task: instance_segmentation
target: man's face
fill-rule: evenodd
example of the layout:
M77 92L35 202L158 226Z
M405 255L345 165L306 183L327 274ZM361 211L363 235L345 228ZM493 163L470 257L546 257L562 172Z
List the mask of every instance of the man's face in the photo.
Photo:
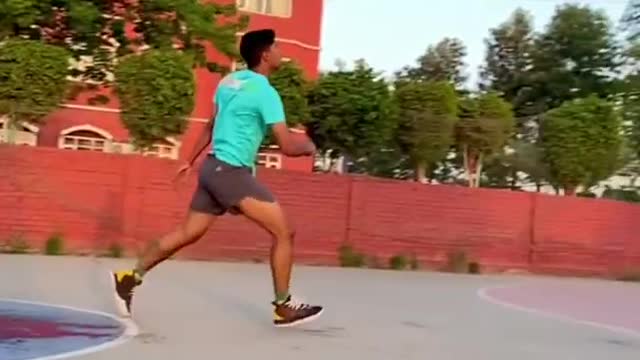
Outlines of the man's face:
M270 46L268 50L264 52L263 59L269 66L269 68L273 70L277 70L280 66L281 62L281 53L277 43L274 43L274 44Z

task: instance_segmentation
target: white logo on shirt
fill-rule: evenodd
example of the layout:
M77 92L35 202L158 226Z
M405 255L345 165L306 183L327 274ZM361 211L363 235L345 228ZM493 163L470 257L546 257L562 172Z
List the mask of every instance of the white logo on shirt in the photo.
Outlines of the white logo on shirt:
M238 90L246 83L246 81L237 79L235 78L230 74L226 76L220 81L220 86L225 86Z

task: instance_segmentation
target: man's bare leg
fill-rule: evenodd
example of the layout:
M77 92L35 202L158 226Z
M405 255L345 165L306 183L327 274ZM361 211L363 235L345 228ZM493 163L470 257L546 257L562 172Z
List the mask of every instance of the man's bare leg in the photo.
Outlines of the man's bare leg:
M293 301L289 293L290 283L293 261L293 240L294 234L287 223L283 210L277 202L268 202L257 200L253 198L245 198L239 203L239 207L243 214L269 232L273 238L270 258L271 262L271 270L275 295L274 309L274 325L281 327L292 326L313 320L323 312L323 307L304 304Z
M257 200L253 198L245 198L238 206L244 215L256 223L271 234L273 239L270 256L270 260L273 284L275 295L277 301L284 301L288 297L293 260L293 234L288 225L281 207L277 202L268 202Z
M206 232L216 219L214 215L192 211L189 211L186 220L174 230L168 233L161 238L150 241L143 252L139 257L135 270L137 274L143 275L168 258L183 248L198 241Z
M184 247L194 243L200 239L215 220L216 216L205 213L190 211L183 223L179 225L176 229L157 240L153 240L147 244L146 248L139 258L135 269L131 270L120 271L112 273L115 290L115 298L118 311L124 316L130 316L134 288L141 284L143 275Z

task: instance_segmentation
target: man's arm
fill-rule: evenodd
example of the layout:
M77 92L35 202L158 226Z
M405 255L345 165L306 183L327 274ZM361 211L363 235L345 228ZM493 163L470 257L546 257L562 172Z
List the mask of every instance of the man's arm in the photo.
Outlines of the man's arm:
M290 130L283 120L272 125L272 131L277 142L283 154L293 157L312 155L316 150L315 145L309 140L303 142L299 140L302 137L291 134L294 132L298 132Z
M301 132L297 129L289 129L286 122L284 107L281 97L273 87L268 87L265 91L259 102L259 109L266 125L270 126L276 141L280 148L283 154L293 157L312 155L315 151L315 146L307 137L307 141L299 141L303 137L299 135L293 135L292 132Z
M216 114L217 112L215 105L213 114L210 119L205 126L201 134L195 144L192 153L188 159L188 164L192 166L196 160L205 148L209 146L212 138L212 132Z

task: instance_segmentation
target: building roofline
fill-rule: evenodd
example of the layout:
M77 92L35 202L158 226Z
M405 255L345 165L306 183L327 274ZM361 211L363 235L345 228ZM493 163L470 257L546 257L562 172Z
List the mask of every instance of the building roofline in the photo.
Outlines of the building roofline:
M121 109L116 109L103 107L84 105L70 104L65 104L59 105L63 108L81 110L94 111L110 113L117 113L115 114L121 113ZM206 118L191 117L186 118L188 121L206 123L210 120Z

